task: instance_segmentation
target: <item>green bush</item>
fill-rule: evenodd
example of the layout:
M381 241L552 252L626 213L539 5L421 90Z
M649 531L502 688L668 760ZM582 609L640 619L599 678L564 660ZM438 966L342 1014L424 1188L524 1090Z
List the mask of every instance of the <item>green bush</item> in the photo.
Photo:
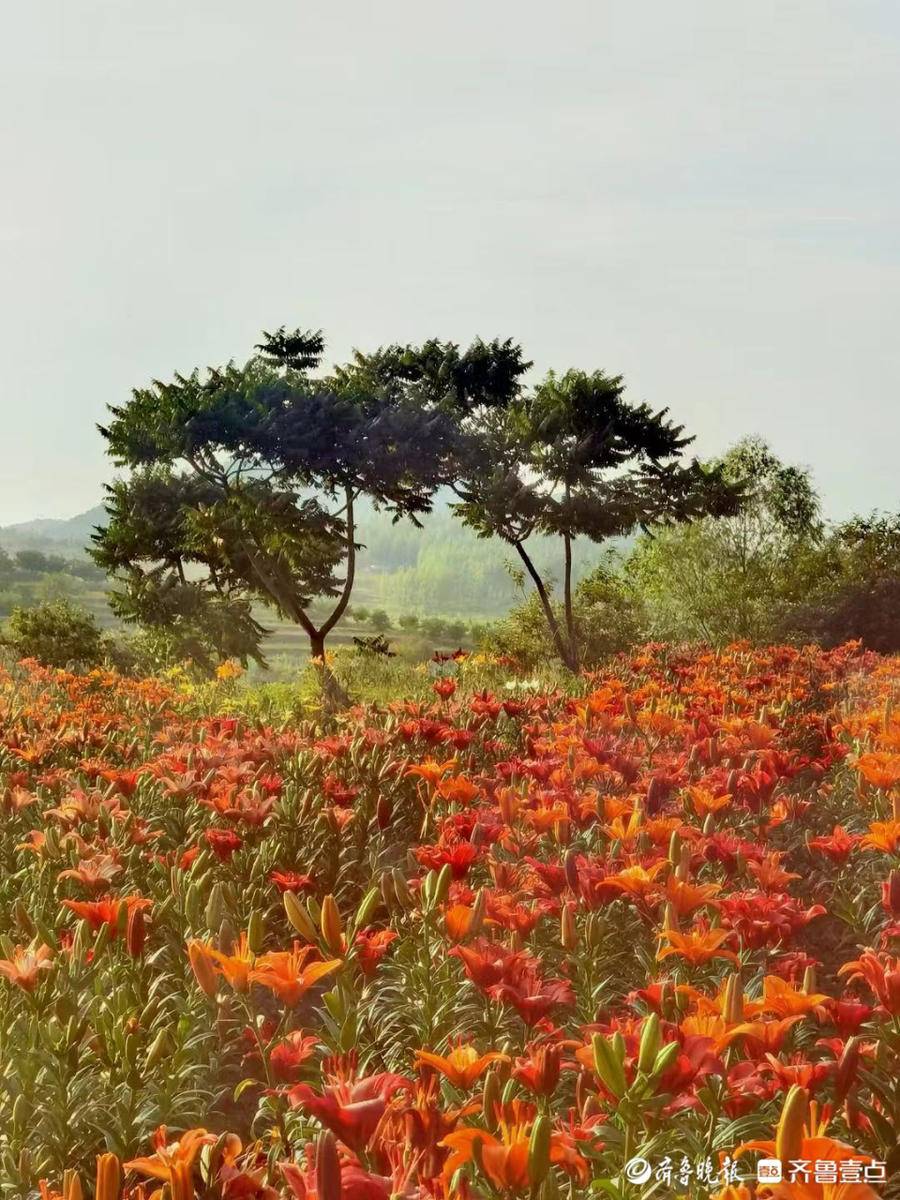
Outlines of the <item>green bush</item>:
M16 607L11 614L2 635L2 643L11 649L18 658L34 658L46 666L61 667L72 665L89 668L99 665L104 659L104 639L92 615L65 600L61 599L31 607Z
M601 566L581 581L573 592L573 617L582 651L581 666L589 669L602 663L605 659L646 639L646 617L640 597L627 581L607 566ZM481 646L490 653L509 657L529 670L555 657L555 650L539 598L534 592L526 601L500 620L486 627L480 639ZM554 604L557 619L564 624L563 605Z
M383 633L391 628L391 621L389 616L385 610L381 609L377 609L370 614L368 620L371 627L379 633Z

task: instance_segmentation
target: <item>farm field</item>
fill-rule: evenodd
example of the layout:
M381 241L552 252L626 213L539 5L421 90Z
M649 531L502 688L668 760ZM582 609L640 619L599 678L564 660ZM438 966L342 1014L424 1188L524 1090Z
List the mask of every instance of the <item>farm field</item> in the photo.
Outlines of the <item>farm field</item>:
M49 1200L230 1200L490 1200L587 1196L862 1200L887 1194L900 1169L900 708L900 662L847 646L834 650L733 646L717 653L646 645L562 691L540 695L512 677L492 693L474 670L436 681L430 701L358 707L328 722L273 725L198 710L197 698L159 681L126 679L101 669L82 676L23 663L0 670L0 1193ZM759 1157L781 1161L785 1181L757 1182Z

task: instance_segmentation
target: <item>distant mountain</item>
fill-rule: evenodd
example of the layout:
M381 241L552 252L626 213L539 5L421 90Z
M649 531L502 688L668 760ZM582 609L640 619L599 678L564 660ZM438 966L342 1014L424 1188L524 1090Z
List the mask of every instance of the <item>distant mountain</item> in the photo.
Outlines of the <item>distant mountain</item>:
M28 548L82 550L88 544L95 527L104 521L105 511L102 505L98 505L68 519L40 518L0 527L0 544L8 549Z

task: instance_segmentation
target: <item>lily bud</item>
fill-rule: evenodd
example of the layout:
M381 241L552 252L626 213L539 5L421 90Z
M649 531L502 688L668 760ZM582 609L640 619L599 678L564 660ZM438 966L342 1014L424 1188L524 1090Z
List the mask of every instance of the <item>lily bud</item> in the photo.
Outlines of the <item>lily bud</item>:
M728 976L726 984L723 1008L723 1014L727 1024L738 1024L743 1021L744 1009L743 982L739 973L735 972Z
M680 1052L680 1045L676 1040L663 1046L659 1051L654 1062L651 1074L654 1078L661 1077L677 1058Z
M793 1085L787 1093L776 1132L775 1145L775 1157L784 1162L802 1159L803 1128L808 1115L809 1105L809 1095L805 1088Z
M212 960L203 944L195 940L191 940L188 944L188 956L191 969L198 984L206 996L211 999L215 998L218 988L218 977Z
M142 953L146 937L146 922L142 909L136 905L129 914L127 922L126 935L126 948L129 955L133 958L138 958Z
M79 1175L74 1171L68 1170L64 1172L63 1181L63 1200L83 1200L83 1190ZM24 1176L30 1173L30 1163L27 1170L23 1170L23 1159L20 1155L19 1169L20 1173Z
M283 895L283 907L290 923L296 931L310 943L315 943L318 937L316 929L306 909L295 893L287 890Z
M861 1041L860 1037L852 1037L846 1043L837 1065L835 1077L835 1102L838 1106L846 1099L857 1077L860 1059Z
M592 1046L595 1072L610 1092L619 1099L623 1097L627 1089L627 1083L622 1062L618 1058L607 1039L600 1034L594 1034L592 1040Z
M801 990L804 994L811 995L816 991L817 984L815 967L811 965L805 969Z
M380 892L378 887L372 887L366 894L361 901L356 913L353 924L355 929L360 929L367 926L381 899Z
M337 1142L333 1133L329 1130L323 1130L319 1135L316 1142L315 1164L316 1176L316 1193L319 1200L340 1200L342 1193L341 1170Z
M448 896L452 880L452 872L449 864L444 864L437 876L434 891L434 904L438 905L444 902Z
M120 1200L121 1176L121 1167L118 1157L110 1152L98 1156L96 1162L96 1175L95 1200Z
M224 891L221 883L216 883L210 892L205 911L205 918L208 930L215 931L219 928L226 914Z
M248 924L247 935L248 944L252 953L258 954L262 951L265 933L262 914L258 909L254 909L251 913Z
M571 953L577 948L578 938L575 920L574 906L568 904L564 904L561 911L561 944L564 949Z
M166 1030L161 1030L151 1044L148 1050L145 1061L145 1069L149 1070L164 1058L168 1050L168 1036Z
M564 866L566 881L569 887L573 892L577 892L578 888L577 853L574 849L569 849L564 858Z
M485 1076L482 1092L482 1114L488 1128L492 1130L497 1129L497 1108L500 1103L502 1087L499 1075L495 1068L491 1068Z
M482 929L485 915L487 898L484 888L480 888L476 896L473 904L469 921L468 934L474 937L478 935Z
M528 1156L528 1177L533 1187L539 1186L547 1175L550 1165L551 1131L550 1117L542 1113L536 1118L532 1127Z
M900 918L900 871L892 870L887 879L882 885L882 906L889 915Z
M338 954L342 953L344 949L342 924L339 911L333 895L329 894L323 898L320 919L320 926L323 942L332 953Z
M393 879L390 871L384 871L380 878L379 884L382 900L389 913L393 912L394 908L398 905L398 900L396 892L393 885Z
M661 1043L661 1036L660 1021L657 1014L653 1013L644 1020L639 1046L638 1063L638 1070L647 1074L653 1069Z
M398 902L405 909L412 909L415 905L415 899L409 887L405 878L397 868L394 868L391 874Z

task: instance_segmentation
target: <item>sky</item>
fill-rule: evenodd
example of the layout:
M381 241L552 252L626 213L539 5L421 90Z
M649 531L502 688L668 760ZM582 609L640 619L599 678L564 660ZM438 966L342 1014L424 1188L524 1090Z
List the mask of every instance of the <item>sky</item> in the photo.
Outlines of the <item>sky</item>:
M669 410L695 436L698 455L714 455L744 435L761 434L783 459L811 467L829 516L899 507L900 259L900 9L890 0L458 0L453 3L282 0L33 0L3 6L0 28L0 346L0 523L74 515L96 503L113 471L94 425L133 388L199 366L248 357L261 330L283 325L323 328L331 359L389 342L509 336L522 343L537 372L574 367L624 374L631 397Z

